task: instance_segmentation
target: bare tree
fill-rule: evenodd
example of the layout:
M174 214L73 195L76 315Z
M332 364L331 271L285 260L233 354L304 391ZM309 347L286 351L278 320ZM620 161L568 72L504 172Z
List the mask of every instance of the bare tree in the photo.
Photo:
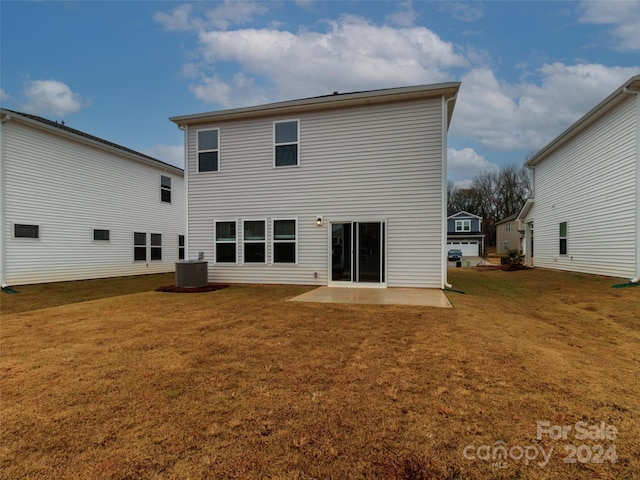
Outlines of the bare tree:
M509 165L498 171L485 171L475 177L470 187L462 189L452 186L448 190L449 194L448 205L449 211L465 211L483 217L483 230L486 236L485 241L487 245L495 245L495 223L508 216L519 212L525 202L532 194L530 173L524 166Z

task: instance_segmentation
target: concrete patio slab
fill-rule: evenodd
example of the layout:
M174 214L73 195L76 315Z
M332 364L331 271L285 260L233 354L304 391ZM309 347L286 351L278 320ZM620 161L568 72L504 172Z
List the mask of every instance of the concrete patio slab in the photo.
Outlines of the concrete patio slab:
M366 288L332 287L323 286L300 295L288 301L331 303L400 305L425 306L444 308L453 308L444 292L438 289L414 288Z

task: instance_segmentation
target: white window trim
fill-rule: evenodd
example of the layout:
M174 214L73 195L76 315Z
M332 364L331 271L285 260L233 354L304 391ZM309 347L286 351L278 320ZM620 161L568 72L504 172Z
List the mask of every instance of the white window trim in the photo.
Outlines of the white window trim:
M455 220L455 232L471 232L471 219L461 219L459 220ZM469 229L467 230L464 229L464 226L467 222L469 226Z
M298 255L298 237L299 239L298 228L299 223L298 221L298 217L279 217L271 219L271 236L270 240L271 248L271 253L270 264L285 265L297 265L299 260ZM295 262L275 262L273 257L274 257L274 243L295 243ZM282 220L291 220L295 221L295 240L275 240L275 222Z
M221 171L221 141L220 128L216 127L214 128L208 128L198 129L195 131L196 139L196 169L197 173L202 174L210 174L217 173ZM206 131L213 131L217 131L218 141L218 149L199 150L199 133ZM206 171L200 172L199 155L201 153L207 153L210 152L218 152L217 165L217 170Z
M273 137L273 168L291 168L300 167L301 159L301 151L300 132L300 128L301 122L299 118L289 119L274 121L273 124L273 129L272 133ZM297 142L276 143L276 124L283 123L293 122L297 122ZM297 152L296 165L288 165L276 166L276 147L279 146L289 145L293 145L297 145Z
M244 261L245 251L244 245L247 243L264 243L265 249L265 259L264 264L268 264L269 257L269 253L268 249L269 243L268 241L269 237L268 226L269 228L269 223L267 218L244 218L240 220L242 235L242 258L239 260L241 264L246 264L248 263ZM264 240L251 240L247 241L244 237L244 222L257 222L259 221L264 222L265 228L265 236ZM262 262L247 262L251 265L259 265L263 264Z
M240 264L239 251L239 238L238 219L219 219L214 221L214 232L213 230L214 242L213 263L216 264L218 263L222 265L236 265ZM236 237L234 242L226 241L221 241L218 243L235 243L236 247L235 249L236 257L236 262L217 262L217 223L234 223L236 226Z

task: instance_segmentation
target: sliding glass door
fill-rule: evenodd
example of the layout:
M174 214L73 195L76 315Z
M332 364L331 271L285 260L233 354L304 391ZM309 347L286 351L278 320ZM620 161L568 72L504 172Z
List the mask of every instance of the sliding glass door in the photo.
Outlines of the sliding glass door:
M380 284L385 282L385 222L331 222L331 283L363 283Z

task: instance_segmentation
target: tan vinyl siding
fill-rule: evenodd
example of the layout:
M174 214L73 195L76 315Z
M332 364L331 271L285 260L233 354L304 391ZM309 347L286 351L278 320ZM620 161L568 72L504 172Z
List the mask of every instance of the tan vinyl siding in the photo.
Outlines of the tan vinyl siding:
M223 123L203 124L200 128L220 127L220 172L197 174L196 139L197 127L189 127L188 143L189 197L189 252L193 259L202 250L206 259L213 263L213 220L246 219L267 219L269 229L271 218L298 218L298 265L234 265L210 264L211 281L310 284L328 284L328 221L372 219L388 221L387 277L389 286L441 287L442 189L442 98L350 108L296 115L300 122L300 166L273 168L273 122L293 117L270 117ZM239 244L238 258L242 258L241 224L238 224ZM324 217L324 226L319 227L314 223L318 214Z
M5 220L3 231L6 253L6 278L9 285L71 280L173 271L178 255L178 234L184 234L184 180L182 175L160 167L154 167L20 122L14 118L3 124L3 141ZM133 262L133 232L162 233L162 261ZM40 225L40 239L13 238L13 227L15 223ZM171 177L171 203L160 202L160 175ZM110 241L93 241L93 228L110 230Z
M636 144L637 103L635 96L629 96L623 103L592 125L535 167L535 203L527 219L534 221L534 254L536 266L621 277L633 277L636 271L637 189L638 154ZM559 255L559 222L568 222L568 250L566 256Z

